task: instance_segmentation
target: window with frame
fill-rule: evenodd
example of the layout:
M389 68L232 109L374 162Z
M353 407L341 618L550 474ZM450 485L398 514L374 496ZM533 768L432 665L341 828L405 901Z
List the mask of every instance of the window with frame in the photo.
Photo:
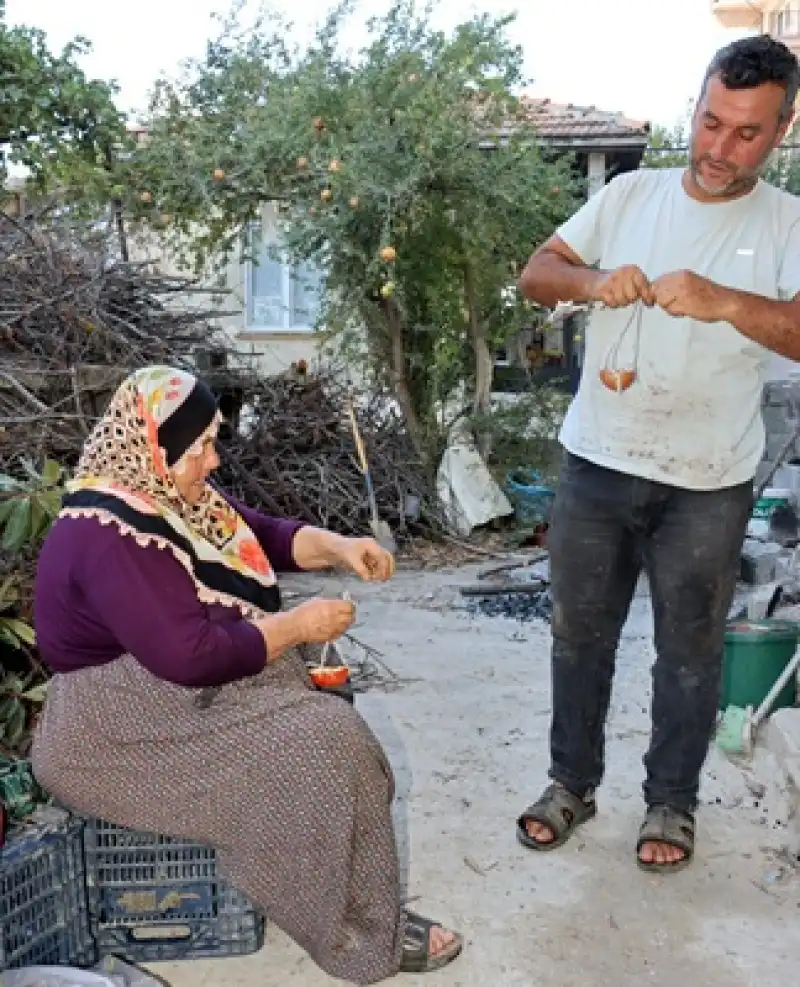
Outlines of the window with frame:
M264 239L259 228L255 226L250 232L249 258L245 265L246 307L246 328L251 331L280 332L312 332L315 328L320 308L323 274L316 266L310 263L294 264L279 255L275 243Z

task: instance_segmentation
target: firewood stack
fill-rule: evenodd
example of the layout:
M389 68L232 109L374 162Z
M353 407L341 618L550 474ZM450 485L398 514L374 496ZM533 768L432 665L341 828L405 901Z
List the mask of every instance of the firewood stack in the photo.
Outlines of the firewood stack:
M216 352L215 369L207 375L230 417L222 439L222 483L252 505L269 512L296 517L348 534L369 534L367 498L346 414L347 403L353 399L368 454L379 509L401 542L412 534L432 536L445 528L432 483L418 460L398 412L388 394L356 394L334 367L310 375L304 366L279 377L261 377L215 325L221 310L212 306L211 293L188 278L162 275L153 264L121 262L115 255L113 233L46 215L30 218L0 216L0 474L20 475L22 460L55 459L68 470L75 466L84 440L119 382L133 368L159 362L195 369L199 353Z

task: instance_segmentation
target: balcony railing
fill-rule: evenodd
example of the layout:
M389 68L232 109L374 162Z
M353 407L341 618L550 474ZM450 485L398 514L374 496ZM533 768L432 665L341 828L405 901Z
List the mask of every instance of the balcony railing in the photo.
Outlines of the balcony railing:
M769 32L776 38L795 38L800 37L800 3L783 9L770 15L768 25Z

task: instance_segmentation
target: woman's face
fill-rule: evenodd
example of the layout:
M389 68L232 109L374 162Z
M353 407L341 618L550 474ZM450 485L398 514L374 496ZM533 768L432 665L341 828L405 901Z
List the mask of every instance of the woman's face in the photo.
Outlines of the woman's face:
M173 479L182 497L191 505L198 503L203 495L208 476L219 467L220 462L216 449L216 428L212 434L206 434L173 466Z

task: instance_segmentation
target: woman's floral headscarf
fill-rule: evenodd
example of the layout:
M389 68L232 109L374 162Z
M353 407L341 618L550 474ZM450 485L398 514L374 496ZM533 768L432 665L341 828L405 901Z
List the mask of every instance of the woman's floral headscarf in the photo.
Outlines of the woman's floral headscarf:
M208 483L200 501L192 506L183 498L173 480L171 471L183 469L186 457L201 453L207 438L216 438L220 417L214 410L210 422L199 421L186 447L172 465L159 437L176 413L184 418L198 380L188 373L164 366L152 366L135 372L120 385L104 415L85 444L74 480L69 483L61 514L65 516L95 516L104 524L114 524L123 535L133 536L142 545L153 543L171 550L193 579L201 601L236 606L249 618L277 610L280 604L274 572L258 541L237 511Z

